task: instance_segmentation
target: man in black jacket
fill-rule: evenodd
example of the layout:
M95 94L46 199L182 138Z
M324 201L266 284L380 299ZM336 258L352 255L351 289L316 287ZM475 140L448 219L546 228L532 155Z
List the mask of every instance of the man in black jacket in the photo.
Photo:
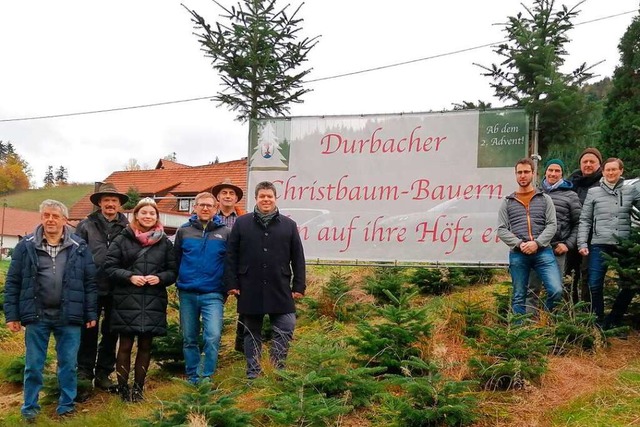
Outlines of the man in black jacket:
M99 319L101 312L103 317L100 329L102 337L98 346L98 328L83 328L80 346L78 354L78 374L81 379L95 380L95 387L116 392L115 385L109 378L110 374L115 370L117 335L110 332L110 315L112 304L112 289L104 272L103 266L108 248L113 239L128 225L128 219L120 212L122 204L128 202L128 196L118 192L115 186L111 183L103 183L94 194L90 196L91 203L100 208L78 224L76 234L87 242L92 253L97 270L98 305L97 310ZM82 393L78 397L78 401L86 400L88 394Z
M264 181L258 184L255 191L256 203L254 212L240 216L235 223L228 240L225 273L225 282L228 294L238 297L238 311L244 322L244 351L247 362L247 378L254 379L261 373L260 360L262 340L262 326L265 313L269 315L273 333L273 339L270 354L271 361L277 369L283 368L295 326L295 300L301 298L305 291L305 256L296 223L288 217L279 214L276 204L276 189L272 183Z
M574 171L570 176L568 180L572 183L573 189L578 195L581 205L584 203L588 190L594 186L598 186L602 175L602 155L598 149L593 147L588 147L579 155L579 169ZM578 253L577 248L569 251L567 255L565 275L573 276L571 295L573 302L582 301L590 302L590 292L587 285L588 257L583 257Z

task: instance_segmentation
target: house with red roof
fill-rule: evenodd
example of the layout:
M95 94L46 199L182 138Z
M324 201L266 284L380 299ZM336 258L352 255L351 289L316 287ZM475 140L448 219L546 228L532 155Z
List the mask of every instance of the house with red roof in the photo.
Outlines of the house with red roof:
M0 209L0 250L3 257L7 255L9 250L15 247L20 240L26 235L31 233L35 230L36 226L40 224L40 212L28 211L2 206Z
M160 215L160 219L169 234L186 221L193 210L195 196L199 193L205 191L211 191L213 186L227 179L242 189L247 194L247 158L243 159L200 166L190 166L167 160L161 159L153 170L116 171L112 173L101 182L112 182L119 192L126 193L131 189L135 189L142 197L151 197L156 201ZM79 221L96 209L89 199L91 193L86 195L70 209L70 221ZM245 199L239 202L240 207L244 209ZM101 184L97 182L96 188Z

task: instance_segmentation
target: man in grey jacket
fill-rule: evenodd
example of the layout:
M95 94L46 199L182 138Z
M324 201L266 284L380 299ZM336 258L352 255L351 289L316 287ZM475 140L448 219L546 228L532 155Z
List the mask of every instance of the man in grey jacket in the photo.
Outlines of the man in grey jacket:
M607 270L604 254L612 254L620 240L628 237L631 230L631 210L632 206L640 207L640 193L636 186L624 185L623 170L623 162L616 158L609 158L603 164L603 176L598 185L588 190L581 214L578 235L578 246L580 255L588 257L588 284L591 295L591 304L592 310L597 316L599 322L604 321L604 301L603 296L604 280ZM618 301L615 317L617 322L622 305Z
M562 297L562 282L559 268L550 245L557 229L556 211L551 197L534 188L533 183L533 161L527 157L518 161L515 166L516 179L518 186L517 191L511 194L504 199L499 211L498 222L498 237L510 248L509 259L509 267L512 280L513 290L512 307L515 314L526 314L525 303L530 272L534 270L544 283L547 293L546 309L550 310Z

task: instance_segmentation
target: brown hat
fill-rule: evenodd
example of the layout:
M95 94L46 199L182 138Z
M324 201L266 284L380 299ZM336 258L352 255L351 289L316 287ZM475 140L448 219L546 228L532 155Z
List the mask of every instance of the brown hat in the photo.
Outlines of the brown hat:
M599 161L600 164L602 164L603 159L601 154L599 150L597 148L591 147L587 147L580 155L578 160L579 164L583 156L587 154L591 154L597 157Z
M227 178L212 188L211 192L216 199L217 199L219 192L224 188L229 188L233 189L238 197L238 202L243 198L243 192L241 188L235 185L231 182L230 178Z
M101 184L96 192L90 196L90 200L94 205L99 206L99 203L102 197L107 195L111 196L115 196L119 198L121 204L124 205L130 198L125 194L118 192L114 184L107 182Z

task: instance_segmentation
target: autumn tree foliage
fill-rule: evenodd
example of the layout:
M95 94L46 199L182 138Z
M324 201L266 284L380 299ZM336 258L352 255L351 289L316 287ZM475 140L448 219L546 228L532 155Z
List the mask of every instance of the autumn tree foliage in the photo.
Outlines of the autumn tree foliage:
M28 189L30 185L30 170L28 165L15 150L13 146L10 142L4 142L0 140L0 194L16 191L20 191Z

